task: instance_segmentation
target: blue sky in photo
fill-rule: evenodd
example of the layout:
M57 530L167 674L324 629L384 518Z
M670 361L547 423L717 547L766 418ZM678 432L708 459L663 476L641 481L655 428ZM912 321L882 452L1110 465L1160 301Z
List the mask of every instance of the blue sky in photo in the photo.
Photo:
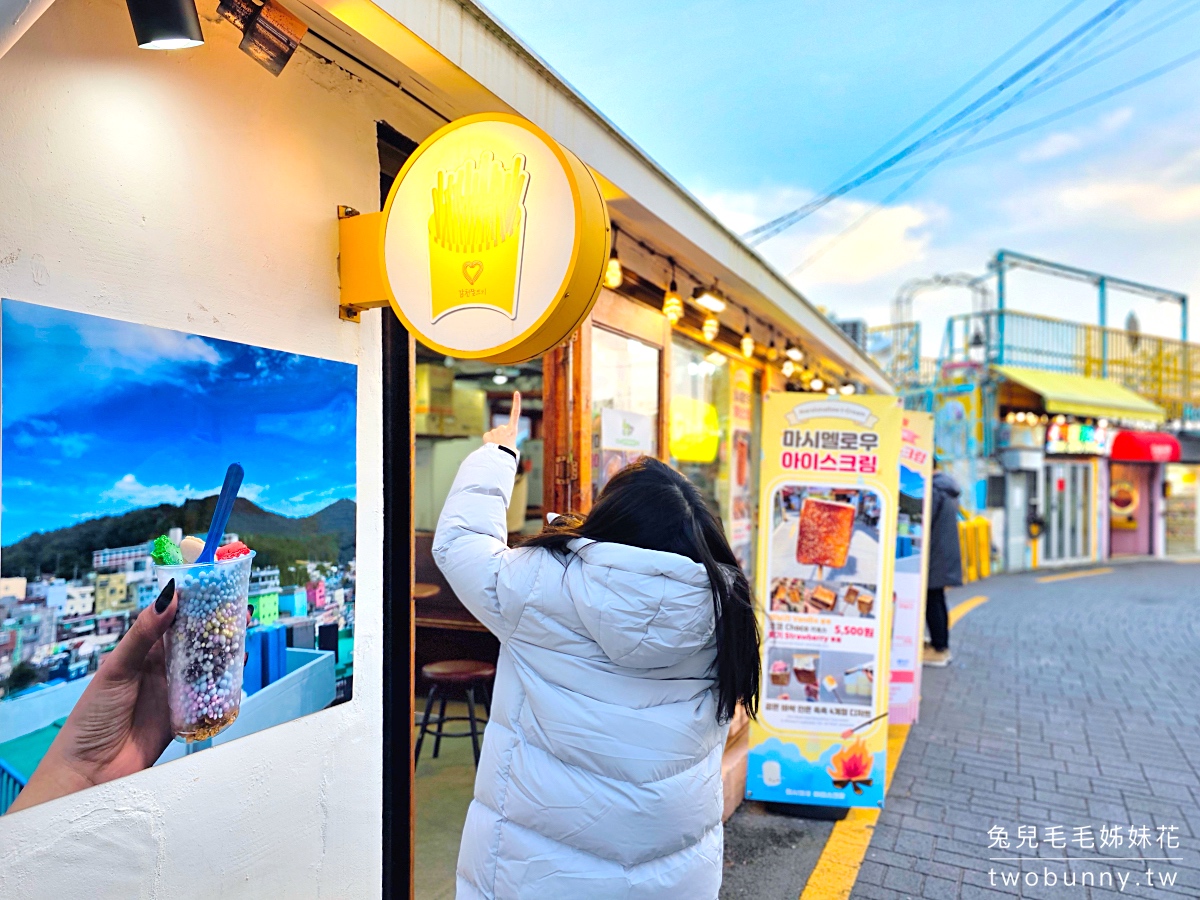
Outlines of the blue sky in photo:
M487 8L738 234L797 207L840 182L845 174L1060 10L1063 17L944 112L946 118L1109 6L1113 0L925 0L919 3L769 0L617 0L588 4L535 0L483 0ZM888 197L908 176L883 177L835 201L758 250L814 303L841 317L865 317L873 326L889 322L891 299L906 280L938 273L985 273L987 261L1002 247L1189 293L1200 294L1200 268L1195 263L1200 224L1200 57L1172 71L998 144L948 158L896 198ZM1056 77L1101 54L1104 58L1036 96L1031 92L967 142L983 141L1053 114L1179 60L1200 46L1200 7L1188 0L1130 0L1055 73ZM1007 302L1015 309L1092 322L1098 315L1092 286L1017 271L1010 280ZM1135 310L1144 331L1177 337L1181 312L1176 305L1114 292L1109 301L1108 323L1119 326ZM972 298L962 289L923 293L916 304L925 355L937 355L946 315L970 312ZM869 212L871 216L845 238L832 239ZM920 157L929 160L954 141Z
M2 304L2 506L0 544L6 546L35 531L48 531L91 518L218 493L227 465L240 461L246 472L240 495L277 514L306 517L338 499L356 497L356 369L353 365L3 299Z

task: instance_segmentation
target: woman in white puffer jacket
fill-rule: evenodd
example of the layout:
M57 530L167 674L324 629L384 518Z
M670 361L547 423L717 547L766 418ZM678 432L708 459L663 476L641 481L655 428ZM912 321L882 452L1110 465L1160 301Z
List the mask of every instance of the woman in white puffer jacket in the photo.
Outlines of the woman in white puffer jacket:
M662 462L646 458L620 472L607 485L586 520L559 521L517 550L507 547L506 511L517 466L515 438L520 396L515 394L512 421L484 436L485 444L463 462L443 510L434 541L434 558L461 601L502 641L493 699L457 867L457 900L716 900L723 867L721 761L729 720L739 702L753 716L758 697L759 641L749 587L714 515L691 482Z

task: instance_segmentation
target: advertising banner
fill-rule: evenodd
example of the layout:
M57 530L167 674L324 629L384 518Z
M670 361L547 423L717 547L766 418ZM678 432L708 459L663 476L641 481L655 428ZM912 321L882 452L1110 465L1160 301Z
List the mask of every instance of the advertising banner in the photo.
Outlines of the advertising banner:
M753 534L753 484L751 468L753 433L754 371L746 366L730 361L730 412L728 433L729 449L727 456L730 477L722 479L729 489L728 511L725 520L731 546L737 559L747 573L751 573Z
M894 582L895 605L892 634L889 722L893 724L912 724L918 720L920 695L921 655L925 625L924 616L928 550L926 530L930 510L933 446L933 417L929 413L904 411L901 437L895 571Z
M759 720L751 724L746 794L751 799L837 807L882 807L886 766L889 660L902 422L905 414L894 397L837 397L774 392L764 399L757 591L763 640L763 673Z

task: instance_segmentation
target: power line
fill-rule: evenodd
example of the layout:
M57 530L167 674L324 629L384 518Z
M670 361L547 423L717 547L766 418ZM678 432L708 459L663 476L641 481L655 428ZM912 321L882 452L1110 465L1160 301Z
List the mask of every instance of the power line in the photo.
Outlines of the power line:
M821 248L804 260L789 273L789 277L798 274L810 266L884 207L893 202L958 150L968 140L1014 105L1020 103L1025 95L1085 47L1116 20L1112 19L1100 24L1082 39L1081 43L1070 49L1067 56L1055 60L1046 71L1018 90L1015 96L986 114L973 120L974 125L959 137L955 144L933 159L921 164L907 180L824 244Z
M1094 54L1060 75L1047 81L1044 76L1035 84L1031 84L1020 99L1020 103L1027 102L1097 65L1130 48L1168 27L1195 13L1200 10L1200 3L1189 0L1193 4L1174 16L1145 29L1112 49ZM930 146L938 144L984 120L990 121L996 117L989 112L963 123L932 141ZM1003 107L1000 112L1020 104L1011 101L1007 106ZM1114 41L1110 40L1105 46L1111 46ZM912 171L914 166L905 170Z
M826 190L831 192L842 182L853 177L856 173L892 148L902 140L927 123L974 87L985 78L1073 11L1084 0L1070 0L1065 5L1018 41L1003 53L926 112L877 149L841 175Z
M813 264L849 234L858 228L885 206L893 202L936 166L948 158L976 151L1027 132L1050 122L1101 102L1123 92L1151 81L1200 58L1199 48L1113 88L1052 114L995 136L961 148L953 147L931 161L908 170L913 173L911 177L869 210L832 238L816 252L807 258L789 273L789 277L794 276ZM972 132L964 136L963 140L972 136Z
M952 157L967 155L1022 135L1048 124L1074 114L1155 79L1200 58L1199 48L1121 84L1034 120L993 136L965 146L955 152ZM891 175L907 174L916 170L918 165L891 170Z
M875 177L909 156L926 147L937 135L955 125L998 97L1015 84L1050 60L1126 6L1139 0L1116 0L1111 4L975 100L937 127L861 175L844 183L832 191L790 212L746 232L743 236L753 247L773 237L808 215Z

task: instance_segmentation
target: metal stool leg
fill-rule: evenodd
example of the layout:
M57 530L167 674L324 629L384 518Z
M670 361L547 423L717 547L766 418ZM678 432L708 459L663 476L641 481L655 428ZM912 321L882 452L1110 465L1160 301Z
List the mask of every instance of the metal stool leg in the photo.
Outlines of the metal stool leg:
M471 737L473 746L475 765L476 769L478 768L480 753L480 748L475 707L474 690L474 686L469 686L466 692Z
M482 701L486 715L488 720L490 720L490 710L491 702L490 691L486 683L481 682L480 687L482 694Z
M423 739L427 731L430 714L437 688L435 684L430 688L417 740L414 751L414 771L419 760Z
M433 753L433 758L438 758L445 718L447 699L446 693L442 693L441 696Z

